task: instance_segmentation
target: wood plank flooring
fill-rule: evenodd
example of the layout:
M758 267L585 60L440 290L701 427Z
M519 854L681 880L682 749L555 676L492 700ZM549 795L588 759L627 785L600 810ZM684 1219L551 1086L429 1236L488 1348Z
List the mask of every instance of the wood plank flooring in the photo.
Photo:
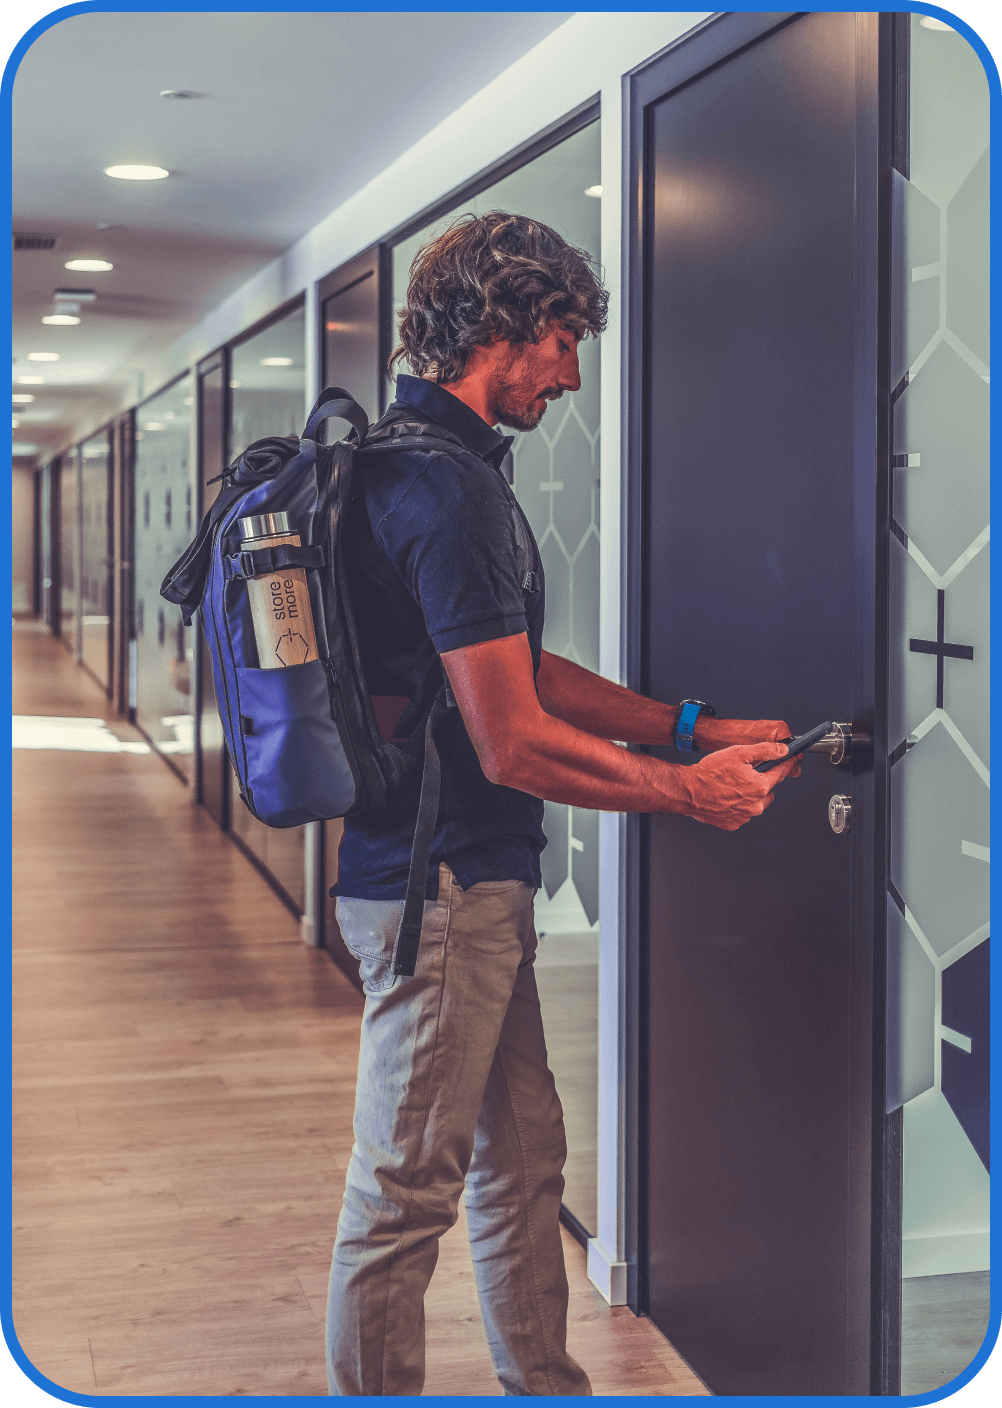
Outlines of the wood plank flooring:
M38 1370L68 1390L97 1395L324 1395L322 1336L327 1267L351 1141L351 1113L362 998L323 953L304 948L293 916L156 755L23 749L14 751L13 1314L20 1343ZM606 1305L586 1280L583 1251L568 1237L565 1245L571 1289L569 1343L600 1394L699 1395L707 1392L650 1322ZM462 1221L447 1237L427 1301L429 1394L499 1395L483 1337ZM14 632L14 713L104 719L121 740L140 741L137 732L113 718L98 686L46 632L23 625Z

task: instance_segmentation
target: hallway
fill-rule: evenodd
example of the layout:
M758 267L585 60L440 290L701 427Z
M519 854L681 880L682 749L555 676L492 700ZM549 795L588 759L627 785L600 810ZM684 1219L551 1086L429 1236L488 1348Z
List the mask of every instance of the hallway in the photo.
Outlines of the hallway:
M134 729L115 718L102 691L56 639L34 622L15 622L13 712L22 718L14 755L13 1102L14 1320L22 1348L41 1373L64 1387L83 1394L323 1395L322 1326L330 1248L348 1155L361 997L326 956L301 944L297 922L238 850L191 801L188 791ZM571 1293L569 1343L600 1394L689 1395L707 1392L650 1322L607 1306L586 1280L584 1251L564 1234ZM446 1239L428 1300L428 1393L499 1395L484 1342L461 1221Z

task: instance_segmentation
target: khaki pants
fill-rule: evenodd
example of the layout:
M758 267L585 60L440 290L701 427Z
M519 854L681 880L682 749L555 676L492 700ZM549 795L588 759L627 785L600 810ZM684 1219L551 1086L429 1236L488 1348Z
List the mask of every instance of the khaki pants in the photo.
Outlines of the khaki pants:
M328 1384L333 1395L410 1395L422 1392L425 1363L423 1297L438 1257L438 1238L455 1223L465 1182L470 1240L485 1331L497 1376L507 1395L590 1394L587 1377L565 1350L567 1286L558 1221L566 1146L561 1108L547 1063L534 971L533 887L518 881L485 882L464 892L443 864L438 901L426 903L415 976L394 977L389 964L403 902L338 899L337 916L345 942L359 960L366 993L354 1123L355 1138L332 1263L327 1314Z

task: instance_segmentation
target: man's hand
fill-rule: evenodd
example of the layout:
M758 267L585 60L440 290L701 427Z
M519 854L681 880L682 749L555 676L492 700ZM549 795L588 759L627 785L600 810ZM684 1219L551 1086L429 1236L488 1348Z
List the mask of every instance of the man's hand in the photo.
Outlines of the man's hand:
M787 754L786 746L773 742L720 748L686 770L685 774L690 790L690 805L685 810L696 820L730 831L735 830L753 817L761 814L774 800L772 790L776 783L786 777L800 775L799 760L794 756L765 773L757 773L752 765Z
M556 802L606 811L682 813L731 831L762 812L771 801L773 786L798 768L794 758L765 774L756 773L749 763L786 756L785 746L771 741L720 749L691 767L629 752L543 708L533 680L532 659L525 633L444 652L442 659L466 726L488 780ZM609 703L630 692L610 685ZM664 717L671 707L644 700ZM772 725L790 735L783 722ZM663 742L671 733L661 725Z

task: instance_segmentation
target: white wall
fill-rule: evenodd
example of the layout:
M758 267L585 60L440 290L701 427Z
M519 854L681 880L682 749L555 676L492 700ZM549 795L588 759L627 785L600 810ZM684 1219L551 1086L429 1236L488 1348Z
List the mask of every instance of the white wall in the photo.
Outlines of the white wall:
M12 542L12 611L25 612L33 610L34 552L34 477L31 471L14 468L12 472L12 515L11 520Z

